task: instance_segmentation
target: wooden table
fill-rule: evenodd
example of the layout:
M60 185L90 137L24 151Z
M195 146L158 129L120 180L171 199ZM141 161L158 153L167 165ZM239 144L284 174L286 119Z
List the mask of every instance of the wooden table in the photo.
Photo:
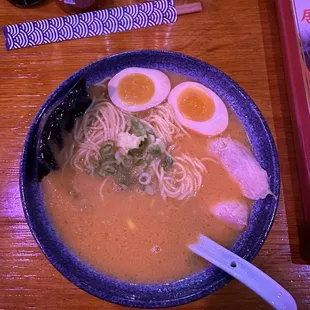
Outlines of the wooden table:
M204 13L182 16L176 24L162 26L135 31L35 47L8 52L4 48L4 40L2 34L0 41L0 231L0 309L120 309L120 307L102 301L85 293L69 282L55 270L42 254L34 240L25 221L20 200L18 180L20 154L26 133L33 118L39 107L58 84L78 69L93 61L112 54L129 50L142 49L165 49L184 53L204 60L226 72L246 90L260 108L272 131L278 148L282 175L282 194L278 212L271 232L263 248L253 263L290 291L296 299L300 309L310 309L310 268L301 261L298 251L297 225L300 221L300 200L295 158L281 52L275 11L273 1L267 0L204 0ZM224 288L209 297L183 307L184 309L270 309L263 301L237 281L233 281ZM59 16L63 14L51 0L39 8L24 10L13 7L6 1L1 1L0 16L0 26L9 24ZM106 6L117 5L106 0Z

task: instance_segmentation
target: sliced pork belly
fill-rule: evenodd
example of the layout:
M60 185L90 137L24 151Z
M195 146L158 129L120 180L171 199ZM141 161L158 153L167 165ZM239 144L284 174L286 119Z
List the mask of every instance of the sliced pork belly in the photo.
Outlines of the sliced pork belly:
M248 207L244 204L240 202L236 201L225 201L218 203L211 208L211 214L221 221L227 226L234 230L241 231L246 228L249 216L249 212Z
M263 169L250 151L244 146L238 142L229 138L219 138L211 141L209 144L209 151L211 155L218 159L233 178L240 186L244 196L253 200L264 199L270 192L267 172Z

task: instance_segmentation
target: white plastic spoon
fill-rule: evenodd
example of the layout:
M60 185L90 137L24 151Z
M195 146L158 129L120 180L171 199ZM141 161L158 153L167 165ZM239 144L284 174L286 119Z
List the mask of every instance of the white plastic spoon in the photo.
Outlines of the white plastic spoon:
M191 251L207 260L214 265L218 267L237 279L260 296L273 307L278 310L296 310L297 306L295 301L291 295L281 286L275 281L263 272L250 263L203 235L200 235L197 243L188 246Z

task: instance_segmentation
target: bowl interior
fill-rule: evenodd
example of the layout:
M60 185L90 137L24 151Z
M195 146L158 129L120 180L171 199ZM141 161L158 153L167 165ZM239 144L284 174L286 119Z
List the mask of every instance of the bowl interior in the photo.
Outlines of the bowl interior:
M141 285L122 282L108 277L92 269L72 253L61 240L54 229L48 218L42 198L41 184L37 180L35 171L38 164L38 155L35 147L38 137L38 127L41 120L62 96L67 93L77 80L83 77L87 79L87 84L91 85L130 66L143 67L165 70L187 77L208 87L218 94L233 110L241 122L248 136L254 152L261 165L268 173L271 191L278 197L279 193L279 170L277 152L269 129L259 110L249 96L232 80L222 72L208 64L188 56L171 52L146 50L123 53L102 59L85 67L64 81L50 96L37 114L32 124L26 139L22 156L20 172L20 185L22 202L27 222L38 244L45 255L54 266L68 279L82 289L98 297L117 304L134 307L155 308L179 305L193 301L211 293L228 283L231 277L216 267L211 267L188 278L173 282L156 285ZM255 201L247 230L243 232L234 245L231 251L250 261L255 257L262 245L270 229L276 211L278 200L269 194L264 200Z

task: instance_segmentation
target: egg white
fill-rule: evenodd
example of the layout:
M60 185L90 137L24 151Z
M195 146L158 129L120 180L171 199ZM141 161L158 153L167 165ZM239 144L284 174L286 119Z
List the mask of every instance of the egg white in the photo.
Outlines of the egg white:
M167 97L171 89L170 79L162 72L158 70L152 69L143 68L135 67L130 67L123 70L118 73L109 81L108 86L108 92L112 103L121 109L130 112L134 112L143 111L151 108L163 102ZM133 105L129 105L120 98L118 94L117 88L120 81L127 76L133 74L142 74L146 76L153 81L155 88L154 94L150 100L142 104Z
M185 127L204 135L212 136L217 135L221 133L227 128L228 124L228 112L226 107L224 103L218 95L208 88L198 83L192 82L184 82L179 84L171 90L168 99L168 103L172 105L174 109L176 116L177 120ZM180 112L178 105L178 99L181 93L185 90L190 88L191 89L197 89L203 91L206 95L210 97L214 103L215 109L214 113L210 119L206 121L196 121L188 119Z

